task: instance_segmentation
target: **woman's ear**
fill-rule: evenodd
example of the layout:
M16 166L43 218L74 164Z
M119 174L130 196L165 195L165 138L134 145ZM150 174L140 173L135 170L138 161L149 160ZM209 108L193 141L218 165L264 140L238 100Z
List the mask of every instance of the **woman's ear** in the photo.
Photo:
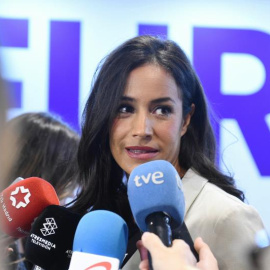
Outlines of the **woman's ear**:
M192 103L191 105L191 109L189 113L187 114L183 120L183 123L181 131L181 137L185 134L189 125L193 114L194 114L195 108L195 104Z

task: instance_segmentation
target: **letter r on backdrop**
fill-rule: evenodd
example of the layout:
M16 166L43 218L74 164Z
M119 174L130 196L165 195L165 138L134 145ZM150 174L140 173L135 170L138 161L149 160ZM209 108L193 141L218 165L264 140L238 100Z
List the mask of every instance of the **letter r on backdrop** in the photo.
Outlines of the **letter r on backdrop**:
M263 176L270 176L270 168L269 164L270 154L270 131L265 118L270 112L270 35L264 32L254 30L238 29L213 28L195 27L193 31L193 60L194 66L199 76L208 98L214 110L221 118L234 119L237 121L260 173ZM221 88L221 55L224 53L240 53L253 55L261 61L264 67L266 76L265 81L261 88L255 93L244 95L235 95L222 93ZM219 144L219 123L214 124L218 146Z

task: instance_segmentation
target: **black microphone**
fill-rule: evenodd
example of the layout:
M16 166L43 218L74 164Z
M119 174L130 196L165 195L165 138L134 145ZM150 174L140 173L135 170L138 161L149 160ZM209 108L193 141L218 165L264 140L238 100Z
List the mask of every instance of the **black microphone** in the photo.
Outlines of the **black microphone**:
M172 231L172 235L173 239L179 239L183 240L189 245L190 249L198 262L199 260L199 256L197 252L194 247L194 243L192 238L184 221L183 222L180 227L177 228Z
M155 233L162 241L165 246L171 246L173 237L181 235L183 238L189 245L198 262L198 255L194 248L194 245L191 237L184 223L183 223L185 211L185 203L180 176L170 162L162 160L156 160L137 166L131 173L128 182L128 196L132 212L138 227L143 231L147 231ZM181 234L179 232L179 228L181 228ZM178 233L174 233L175 229Z
M51 205L46 208L35 221L29 235L26 240L25 249L25 258L35 265L33 269L37 270L41 268L48 270L68 270L71 258L72 252L73 241L76 229L81 217L80 215L72 212L68 209L62 206Z

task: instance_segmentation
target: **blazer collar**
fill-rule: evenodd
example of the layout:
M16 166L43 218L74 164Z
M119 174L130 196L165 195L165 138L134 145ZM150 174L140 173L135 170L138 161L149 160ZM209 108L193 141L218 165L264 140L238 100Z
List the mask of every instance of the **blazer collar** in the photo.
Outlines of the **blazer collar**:
M197 197L208 181L208 180L198 175L194 170L190 168L186 173L182 179L183 189L184 194L185 198L185 214L188 212L190 207Z

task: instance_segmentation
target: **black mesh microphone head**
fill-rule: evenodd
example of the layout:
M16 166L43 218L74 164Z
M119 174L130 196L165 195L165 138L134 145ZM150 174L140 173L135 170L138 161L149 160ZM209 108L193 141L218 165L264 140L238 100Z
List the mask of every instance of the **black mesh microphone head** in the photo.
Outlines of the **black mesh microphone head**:
M31 229L30 234L27 238L25 246L25 256L27 260L45 269L54 270L68 270L72 253L72 248L74 236L77 226L82 216L72 212L63 206L52 205L45 208L38 218L35 221Z

